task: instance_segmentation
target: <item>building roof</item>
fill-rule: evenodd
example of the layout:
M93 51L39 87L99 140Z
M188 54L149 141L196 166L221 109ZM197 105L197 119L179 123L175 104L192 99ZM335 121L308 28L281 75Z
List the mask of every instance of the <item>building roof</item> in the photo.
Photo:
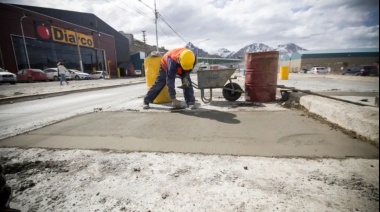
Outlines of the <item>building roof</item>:
M359 48L357 49L339 49L323 50L301 51L299 51L292 53L290 57L285 57L281 60L291 60L305 58L323 58L344 57L379 57L379 48Z
M360 48L356 49L339 49L321 50L304 51L300 51L298 52L302 55L313 54L327 54L344 53L379 53L379 48Z

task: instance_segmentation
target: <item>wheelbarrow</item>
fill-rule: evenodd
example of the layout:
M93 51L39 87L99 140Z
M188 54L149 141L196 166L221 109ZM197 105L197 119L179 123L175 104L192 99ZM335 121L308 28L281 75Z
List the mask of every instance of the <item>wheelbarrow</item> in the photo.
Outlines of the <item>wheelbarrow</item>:
M212 100L212 89L219 88L223 88L223 96L226 100L231 101L235 101L240 98L241 94L244 92L240 86L236 83L232 82L232 80L237 78L231 78L236 69L218 69L216 70L198 70L197 73L198 80L198 84L192 82L192 86L197 89L200 89L201 93L201 98L204 103L210 103ZM209 97L205 97L205 89L209 89L209 93L210 93Z

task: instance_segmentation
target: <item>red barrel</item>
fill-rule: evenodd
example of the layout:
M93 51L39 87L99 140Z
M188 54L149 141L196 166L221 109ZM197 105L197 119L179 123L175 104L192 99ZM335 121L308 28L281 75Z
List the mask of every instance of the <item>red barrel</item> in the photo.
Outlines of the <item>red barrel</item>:
M268 102L275 101L276 97L276 87L268 85L277 83L277 75L279 55L279 51L269 51L271 52L247 53L245 56L245 66L246 70L245 75L245 97L246 101L259 102Z

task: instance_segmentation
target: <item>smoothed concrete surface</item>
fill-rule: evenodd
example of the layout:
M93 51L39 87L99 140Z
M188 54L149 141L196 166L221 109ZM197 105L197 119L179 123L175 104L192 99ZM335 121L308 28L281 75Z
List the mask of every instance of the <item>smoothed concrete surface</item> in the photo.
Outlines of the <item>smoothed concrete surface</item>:
M367 143L352 138L345 134L309 117L300 111L290 110L289 111L267 112L231 112L222 111L162 113L154 112L145 113L137 112L104 112L94 113L77 117L21 135L5 139L0 141L0 147L30 147L74 149L108 149L124 151L147 151L193 153L239 155L278 157L319 157L344 158L348 157L379 158L379 152L377 148Z
M318 115L324 118L331 123L336 124L345 129L353 132L370 140L375 146L379 147L379 110L371 107L362 107L347 103L342 102L335 104L337 101L320 97L316 98L312 96L300 92L298 93L291 93L290 100L300 104L310 112ZM374 96L378 95L378 87L379 79L371 77L364 78L331 75L321 76L295 74L290 74L289 80L278 80L278 84L283 84L287 86L293 86L299 89L308 89L321 94L338 97L343 99L370 105L374 104ZM5 98L0 98L0 102L18 101L27 100L31 98L40 98L80 91L86 91L92 89L98 89L117 86L123 86L138 83L144 83L144 78L134 78L130 79L97 80L85 81L74 81L68 86L58 86L57 82L43 83L34 83L32 90L28 84L20 84L9 86L2 86L0 96L10 96ZM214 89L213 93L214 99L221 98L225 101L221 96L222 89ZM244 87L244 76L240 76L234 81ZM196 98L200 96L199 92L196 88ZM177 96L181 97L183 93L179 92ZM368 102L360 101L367 98ZM351 81L356 81L353 87ZM279 88L277 95L280 98ZM300 102L301 96L304 100Z
M311 95L307 95L300 97L300 104L310 112L318 115L324 118L328 121L332 123L336 124L343 128L347 130L352 131L359 135L364 137L369 140L372 141L375 146L379 147L379 108L367 106L360 106L346 103L321 97Z

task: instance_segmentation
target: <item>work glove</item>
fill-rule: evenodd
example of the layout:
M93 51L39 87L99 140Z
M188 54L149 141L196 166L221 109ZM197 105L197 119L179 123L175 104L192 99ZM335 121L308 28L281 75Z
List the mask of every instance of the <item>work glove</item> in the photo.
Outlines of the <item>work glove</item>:
M172 99L172 107L175 108L182 108L182 105L180 101L176 99Z
M186 76L184 79L183 77L182 83L182 87L190 87L190 83L188 79L187 78Z

